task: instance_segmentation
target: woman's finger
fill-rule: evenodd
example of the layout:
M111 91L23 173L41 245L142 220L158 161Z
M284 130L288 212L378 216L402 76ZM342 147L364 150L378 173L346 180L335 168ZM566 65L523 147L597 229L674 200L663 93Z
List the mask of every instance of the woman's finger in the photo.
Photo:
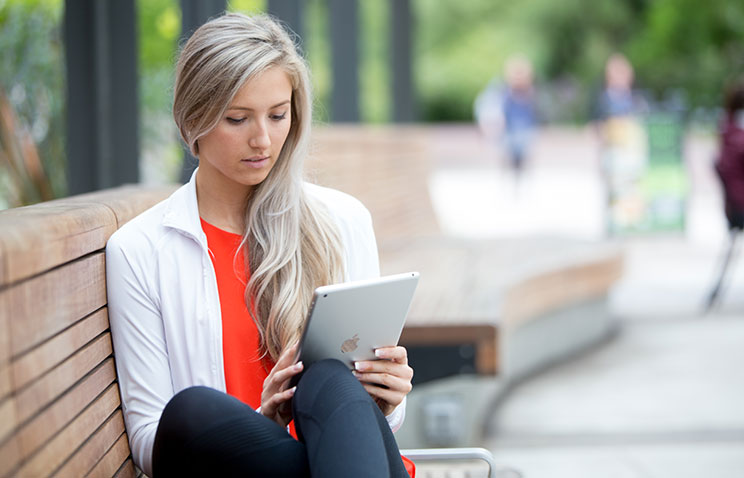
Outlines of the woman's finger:
M301 371L303 367L301 363L291 365L296 355L297 347L297 343L294 346L290 347L283 352L264 381L264 391L278 391L285 387L285 383L287 379Z
M355 369L357 372L370 373L386 373L406 379L411 380L413 376L413 369L406 364L397 363L389 360L379 360L375 361L355 362Z
M390 347L382 347L375 350L375 354L378 359L383 359L392 361L396 363L407 365L408 363L407 355L407 351L405 347L399 346L394 346Z
M279 357L275 364L275 368L283 369L290 365L295 361L297 352L298 345L297 343L287 348Z
M288 402L294 395L297 387L293 387L273 395L266 401L262 404L261 413L265 416L275 421L284 427L289 422L286 410L282 410L282 406Z
M403 379L397 376L386 373L364 373L354 372L354 374L362 383L374 384L400 393L407 394L411 391L412 387L410 380Z
M362 383L363 387L367 392L378 404L385 415L389 415L403 400L405 394L391 390L382 388L372 384Z
M296 375L302 371L304 366L302 362L298 362L298 363L277 371L272 371L274 374L272 378L274 383L278 385L279 388L283 388L284 383L292 377Z

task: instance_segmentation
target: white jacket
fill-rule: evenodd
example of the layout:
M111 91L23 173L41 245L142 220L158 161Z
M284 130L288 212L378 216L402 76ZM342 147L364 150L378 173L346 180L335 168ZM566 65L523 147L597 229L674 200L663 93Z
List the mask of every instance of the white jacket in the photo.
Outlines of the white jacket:
M124 417L135 463L147 474L151 474L151 455L157 427L163 409L172 396L190 386L203 385L225 392L221 313L216 278L198 213L194 172L190 181L165 200L139 215L112 235L106 248L108 307ZM358 200L342 192L306 183L306 193L320 200L328 207L340 231L345 251L345 280L365 279L379 276L378 254L370 214ZM387 419L394 432L401 426L405 413L405 401Z

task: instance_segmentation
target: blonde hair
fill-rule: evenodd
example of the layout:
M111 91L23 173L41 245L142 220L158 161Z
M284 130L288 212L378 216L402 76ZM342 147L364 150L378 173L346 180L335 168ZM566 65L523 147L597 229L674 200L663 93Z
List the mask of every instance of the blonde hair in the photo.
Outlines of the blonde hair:
M340 282L343 278L343 257L341 240L330 214L322 204L305 193L303 186L303 161L307 154L312 115L310 85L307 66L286 31L273 19L266 15L248 16L236 13L229 13L212 20L198 28L182 48L177 64L173 110L174 118L183 139L196 157L199 153L198 140L213 129L218 123L241 86L273 66L281 67L290 78L292 89L290 130L276 163L265 180L254 188L246 208L242 249L247 256L246 267L250 274L245 293L245 300L259 331L263 353L276 360L284 349L299 339L314 289L318 286Z

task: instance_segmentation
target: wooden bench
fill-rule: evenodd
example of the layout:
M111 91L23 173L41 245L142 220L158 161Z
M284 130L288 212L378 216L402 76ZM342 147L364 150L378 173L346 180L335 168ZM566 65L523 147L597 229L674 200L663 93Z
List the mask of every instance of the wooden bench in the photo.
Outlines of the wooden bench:
M144 476L133 464L122 414L107 313L104 247L111 234L136 215L169 195L175 187L138 187L119 188L0 212L0 477L127 477ZM495 475L496 470L491 453L481 449L456 450L406 450L416 462L436 460L471 460L461 471L476 467L477 476ZM424 471L419 478L430 476Z
M135 473L122 416L107 315L104 247L111 234L132 217L167 196L174 188L124 187L0 212L0 476L133 477Z
M107 319L104 245L112 233L132 217L167 196L174 188L123 187L111 190L0 212L0 476L135 476L122 417ZM486 379L488 385L509 376L522 376L537 365L524 366L526 347L510 347L514 342L535 340L531 325L554 311L571 310L578 304L600 299L620 272L621 256L613 250L591 252L589 245L563 244L553 241L513 243L461 240L441 235L429 198L426 180L432 166L426 146L428 131L420 128L338 128L320 131L315 166L317 180L359 196L372 212L380 245L383 273L419 269L423 275L402 340L410 348L472 345L474 376ZM431 389L417 385L409 400L409 411L405 429L421 429L419 406ZM458 382L447 391L469 394L471 382ZM409 438L398 435L403 447L432 446ZM542 261L525 261L538 251ZM449 382L433 379L433 386ZM494 274L507 268L511 274Z

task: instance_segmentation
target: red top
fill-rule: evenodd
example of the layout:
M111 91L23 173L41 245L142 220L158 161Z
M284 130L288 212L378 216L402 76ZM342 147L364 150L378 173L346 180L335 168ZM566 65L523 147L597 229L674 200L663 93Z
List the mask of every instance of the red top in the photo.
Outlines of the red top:
M259 350L259 335L255 324L249 313L244 297L247 280L244 264L244 256L243 252L236 254L242 237L215 227L202 219L201 224L206 235L211 259L215 269L222 319L222 335L226 392L256 409L261 406L261 395L263 383L273 365L270 360L261 361Z

